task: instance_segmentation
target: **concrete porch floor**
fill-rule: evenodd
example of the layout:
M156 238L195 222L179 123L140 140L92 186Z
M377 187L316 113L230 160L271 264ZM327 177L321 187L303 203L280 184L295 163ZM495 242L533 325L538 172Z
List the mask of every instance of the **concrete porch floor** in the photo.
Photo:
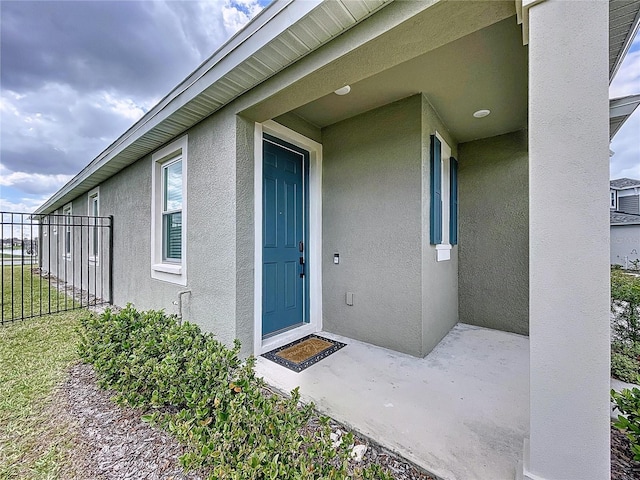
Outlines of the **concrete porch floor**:
M516 466L522 459L523 439L528 435L529 409L529 342L527 337L458 323L427 357L421 359L325 332L324 336L347 343L346 347L300 373L296 373L262 357L258 358L256 370L271 386L288 392L299 385L303 402L314 401L318 410L371 438L445 480L511 480L516 478Z

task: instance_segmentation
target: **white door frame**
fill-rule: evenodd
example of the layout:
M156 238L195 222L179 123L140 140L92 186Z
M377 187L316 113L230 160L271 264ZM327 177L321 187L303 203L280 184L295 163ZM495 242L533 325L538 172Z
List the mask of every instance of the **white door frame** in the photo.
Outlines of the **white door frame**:
M256 123L254 135L254 216L255 220L254 287L254 355L259 355L322 329L322 177L322 145L296 132L270 120L263 123ZM309 152L309 237L306 249L307 271L309 286L309 323L263 340L262 335L262 233L263 207L262 203L263 189L263 133L269 134L299 147Z

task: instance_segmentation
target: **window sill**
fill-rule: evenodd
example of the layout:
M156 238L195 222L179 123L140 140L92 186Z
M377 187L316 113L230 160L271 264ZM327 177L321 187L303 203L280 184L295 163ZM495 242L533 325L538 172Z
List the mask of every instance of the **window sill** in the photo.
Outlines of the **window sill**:
M451 259L451 255L452 245L448 244L440 244L436 245L436 252L437 256L436 260L439 262L442 261L446 261Z
M152 264L152 270L160 272L172 274L177 275L182 275L182 266L178 264L173 264L164 263L160 264Z

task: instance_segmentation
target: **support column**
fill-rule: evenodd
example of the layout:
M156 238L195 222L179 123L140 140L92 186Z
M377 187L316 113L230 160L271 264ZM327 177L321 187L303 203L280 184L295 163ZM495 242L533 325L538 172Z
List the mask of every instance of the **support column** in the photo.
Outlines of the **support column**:
M525 10L528 14L529 42L530 303L530 442L525 450L524 478L539 480L572 480L607 479L610 475L609 385L610 345L609 308L609 225L608 202L609 183L608 126L608 1L525 0Z

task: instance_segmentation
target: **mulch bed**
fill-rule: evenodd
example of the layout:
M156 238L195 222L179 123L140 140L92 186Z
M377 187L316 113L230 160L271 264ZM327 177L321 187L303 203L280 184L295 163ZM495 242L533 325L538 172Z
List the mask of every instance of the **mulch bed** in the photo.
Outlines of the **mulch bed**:
M142 410L130 408L121 408L110 399L113 393L102 389L97 386L95 373L90 365L78 364L70 368L67 378L56 393L52 403L52 420L56 422L65 422L74 433L74 447L69 453L69 466L62 478L77 480L122 480L127 479L172 480L199 480L206 478L197 472L185 473L179 464L178 458L185 450L167 433L141 421Z
M640 463L634 461L631 453L629 441L625 435L612 425L611 428L611 480L636 480L640 479Z
M179 465L178 457L185 452L184 448L166 432L142 422L140 418L145 412L139 409L118 407L111 399L114 393L97 387L96 376L91 365L77 364L70 368L67 377L54 396L50 409L51 420L56 424L64 423L72 433L74 446L69 453L68 466L62 478L77 480L122 480L126 479L173 480L199 480L207 478L207 472L185 472ZM356 434L354 443L367 445L367 450L359 467L376 463L387 468L397 480L436 480L417 467L386 449ZM347 428L331 420L332 431L348 432ZM317 419L311 421L306 428L310 430L321 429Z
M201 480L207 478L207 472L185 472L179 465L178 457L185 452L184 448L166 432L142 422L140 418L144 410L118 407L111 399L113 393L97 387L95 374L91 365L77 364L69 369L67 378L56 393L49 409L51 418L56 425L64 424L73 432L74 448L69 452L68 465L61 478L77 480L122 480L126 479L173 480ZM356 444L368 445L361 466L377 463L387 468L397 480L436 480L414 465L386 449L356 434ZM626 435L611 426L611 480L640 480L640 463L633 461ZM332 431L348 431L344 426L331 420ZM307 428L312 430L320 427L318 421L311 421Z

